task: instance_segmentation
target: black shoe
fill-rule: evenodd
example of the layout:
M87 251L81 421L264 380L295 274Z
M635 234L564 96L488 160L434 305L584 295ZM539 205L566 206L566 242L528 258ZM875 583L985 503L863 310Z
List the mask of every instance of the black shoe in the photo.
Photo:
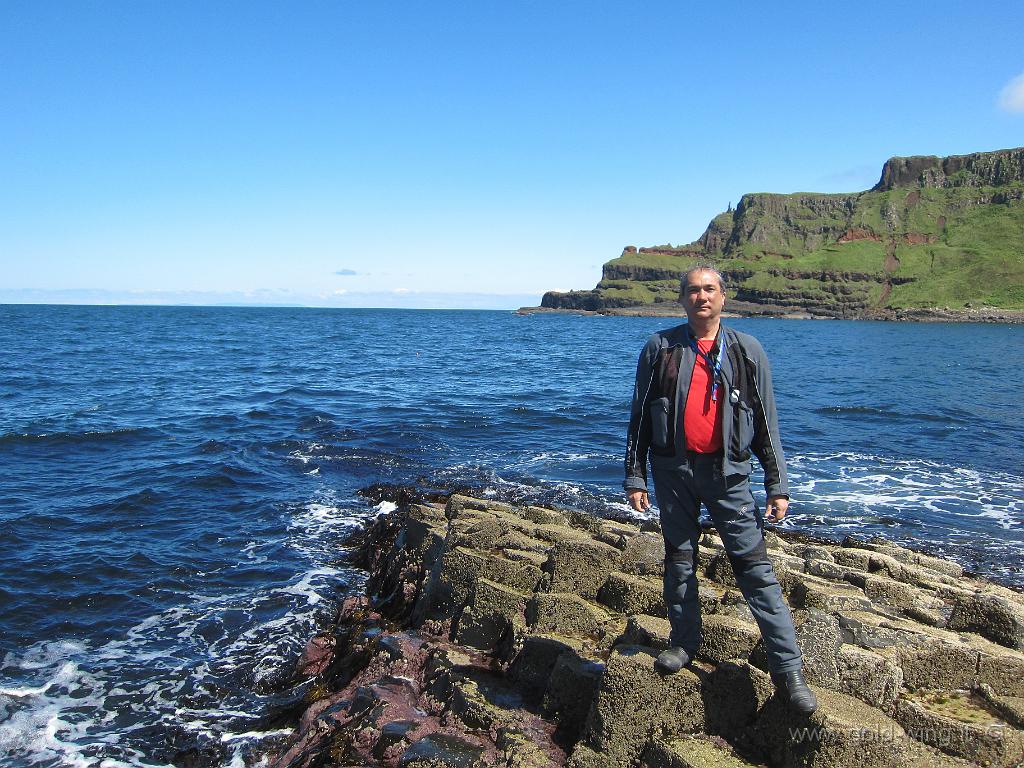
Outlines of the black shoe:
M659 671L666 674L672 674L677 672L690 663L692 659L689 653L682 648L678 647L670 647L659 655L655 662L655 668Z
M804 680L802 670L796 670L790 672L770 675L776 688L788 702L793 709L804 715L811 715L817 709L817 700L815 695Z

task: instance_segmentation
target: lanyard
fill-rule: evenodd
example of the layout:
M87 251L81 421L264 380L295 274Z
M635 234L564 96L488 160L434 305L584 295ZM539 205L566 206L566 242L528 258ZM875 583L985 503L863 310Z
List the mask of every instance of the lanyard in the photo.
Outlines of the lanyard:
M725 338L720 329L716 340L719 344L719 348L718 355L714 357L705 353L700 349L694 336L688 332L689 346L699 358L703 360L711 373L712 388L711 401L717 401L717 393L719 385L719 378L725 353ZM713 344L711 349L714 350L715 345Z

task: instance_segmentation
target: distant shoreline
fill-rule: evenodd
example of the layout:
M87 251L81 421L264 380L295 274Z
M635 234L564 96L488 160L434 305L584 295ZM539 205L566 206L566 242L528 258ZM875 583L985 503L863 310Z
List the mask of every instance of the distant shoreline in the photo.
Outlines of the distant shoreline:
M991 307L955 309L947 308L894 310L888 309L873 315L857 317L842 317L810 313L804 310L785 310L781 308L758 307L753 305L742 310L722 313L726 317L754 317L799 320L833 320L838 319L898 322L937 323L945 322L958 323L1024 324L1024 311L1000 309ZM645 305L630 307L607 308L599 310L563 309L540 307L522 307L516 310L516 314L524 315L541 314L571 314L587 316L674 317L685 317L685 311L677 304L667 305Z

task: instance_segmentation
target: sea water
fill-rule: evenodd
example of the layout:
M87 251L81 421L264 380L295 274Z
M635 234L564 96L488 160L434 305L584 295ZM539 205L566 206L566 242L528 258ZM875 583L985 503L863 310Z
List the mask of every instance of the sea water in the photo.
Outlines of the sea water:
M205 765L239 765L288 732L281 715L296 692L288 675L306 640L332 616L338 599L361 589L364 576L346 561L346 538L366 520L392 507L357 493L375 482L465 489L494 498L574 507L600 514L628 514L621 489L625 432L637 356L650 332L678 321L655 318L518 315L508 312L155 307L0 306L0 763L6 766L153 766L189 759ZM877 536L938 554L1009 585L1024 585L1023 461L1019 372L1024 366L1024 326L735 319L728 323L759 338L771 358L793 501L785 528L834 539Z

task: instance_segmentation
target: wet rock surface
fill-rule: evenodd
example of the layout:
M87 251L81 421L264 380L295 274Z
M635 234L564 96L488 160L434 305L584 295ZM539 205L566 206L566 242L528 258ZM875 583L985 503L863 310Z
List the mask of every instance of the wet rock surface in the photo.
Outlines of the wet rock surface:
M728 766L1014 766L1024 760L1024 598L1014 591L965 575L958 565L875 540L822 543L771 536L769 549L794 616L809 682L818 694L820 708L809 718L793 713L775 693L765 667L760 635L730 579L720 540L712 530L702 537L700 565L704 636L696 662L673 676L655 672L654 659L667 642L669 626L662 613L660 535L629 523L595 519L573 511L526 507L453 494L446 502L408 503L374 521L363 534L358 557L370 574L366 595L344 600L334 625L312 637L295 670L309 693L291 739L266 761L275 768L315 768L321 766L595 767Z

